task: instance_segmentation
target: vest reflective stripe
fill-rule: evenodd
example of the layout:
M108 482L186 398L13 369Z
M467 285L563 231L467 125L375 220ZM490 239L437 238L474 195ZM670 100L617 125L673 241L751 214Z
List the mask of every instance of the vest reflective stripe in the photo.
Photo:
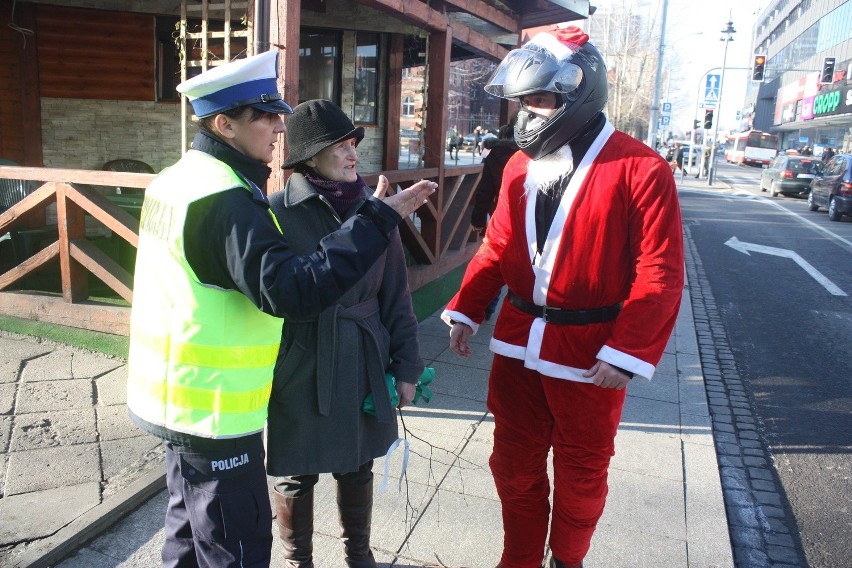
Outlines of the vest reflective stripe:
M136 382L135 394L143 396L153 401L165 401L166 406L181 409L195 410L208 413L241 414L256 412L261 412L265 421L265 412L271 392L271 382L258 389L249 391L229 392L220 390L214 391L202 388L196 388L174 384L167 384L161 381L146 381L140 376Z
M148 335L140 329L134 338L134 343L139 347L149 351L149 355L180 364L218 369L243 369L274 366L279 349L279 344L247 346L232 346L226 350L219 346L215 346L188 344L178 344L171 342L165 337Z
M250 188L227 165L206 154L191 150L176 164L162 173L148 187L142 214L135 276L128 371L128 406L133 413L143 420L172 430L209 438L228 438L261 431L264 426L283 320L265 314L241 293L200 283L185 258L183 236L186 213L190 204L205 197L236 187Z

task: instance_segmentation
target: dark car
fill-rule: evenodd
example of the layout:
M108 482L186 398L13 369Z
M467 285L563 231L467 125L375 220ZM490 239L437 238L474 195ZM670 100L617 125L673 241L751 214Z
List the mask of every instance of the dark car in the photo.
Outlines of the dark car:
M815 177L811 184L811 191L808 197L808 206L811 211L816 211L821 207L828 208L828 216L831 221L839 221L843 215L852 215L852 154L836 154L826 165L823 172Z
M804 195L809 191L812 180L822 171L824 164L820 159L807 156L795 156L782 154L775 157L767 167L761 171L760 186L761 191L769 190L773 198L779 194L786 195Z

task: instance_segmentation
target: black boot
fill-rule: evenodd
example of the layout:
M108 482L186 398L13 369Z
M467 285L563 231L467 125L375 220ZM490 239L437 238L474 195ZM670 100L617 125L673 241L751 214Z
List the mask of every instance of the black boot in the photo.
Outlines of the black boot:
M567 564L562 562L551 555L550 568L583 568L583 563L581 560L579 563Z
M288 497L274 490L277 522L284 550L284 567L289 568L314 568L312 557L313 512L314 498L314 491L312 487L307 493L298 497Z
M337 499L342 530L342 537L345 549L345 558L347 565L351 568L375 568L377 565L370 547L371 518L373 501L373 484L371 479L370 482L360 485L353 485L337 482Z

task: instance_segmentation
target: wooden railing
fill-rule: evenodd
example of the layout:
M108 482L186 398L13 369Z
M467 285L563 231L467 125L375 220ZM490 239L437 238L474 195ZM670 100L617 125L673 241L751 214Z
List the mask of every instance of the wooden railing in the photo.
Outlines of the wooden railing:
M0 213L0 237L17 232L42 231L50 242L0 275L0 315L8 315L123 335L129 333L129 308L90 300L87 273L93 274L130 305L133 299L132 274L87 238L86 219L87 214L133 248L138 246L139 221L91 186L104 186L144 189L155 176L149 174L0 166L0 178L37 181L43 184L8 210ZM438 180L439 168L384 172L391 185L391 193L422 179L439 181L439 189L427 203L401 224L401 234L405 245L416 264L408 268L412 291L467 262L475 251L478 237L470 229L468 213L474 188L481 174L481 165L445 168L443 179ZM21 282L30 275L58 261L61 296L21 288ZM56 224L45 224L45 210L56 203ZM375 186L379 174L365 175L368 184ZM9 245L0 241L0 248Z

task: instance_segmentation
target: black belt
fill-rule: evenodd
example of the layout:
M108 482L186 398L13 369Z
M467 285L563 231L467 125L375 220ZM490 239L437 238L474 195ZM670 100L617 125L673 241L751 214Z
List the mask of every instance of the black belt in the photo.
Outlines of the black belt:
M569 310L532 304L517 295L510 290L508 294L509 303L527 314L542 318L545 322L563 325L585 325L593 323L600 323L612 321L616 318L622 307L621 303L606 307L582 310Z

